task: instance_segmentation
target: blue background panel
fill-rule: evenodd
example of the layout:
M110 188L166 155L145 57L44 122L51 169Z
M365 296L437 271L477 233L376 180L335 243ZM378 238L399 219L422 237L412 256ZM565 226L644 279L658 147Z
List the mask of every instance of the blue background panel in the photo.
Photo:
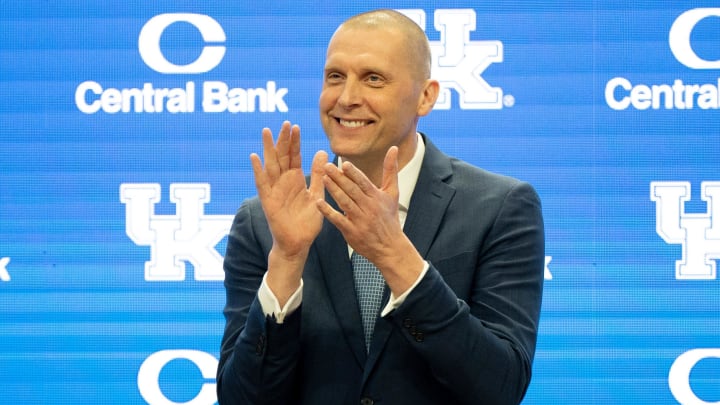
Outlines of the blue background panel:
M618 110L614 103L652 86L698 85L717 98L720 81L720 9L714 1L545 1L463 2L459 1L267 2L80 2L0 2L0 379L3 383L3 404L185 403L213 404L214 374L223 327L224 292L221 281L197 279L213 273L212 261L175 257L186 268L173 282L146 275L145 266L179 242L158 234L129 236L133 222L121 186L154 185L161 191L152 205L151 224L188 219L171 200L170 187L208 185L200 221L226 221L255 190L248 155L261 150L260 133L264 126L276 131L285 119L302 126L305 167L316 150L328 148L317 114L326 44L338 24L351 15L374 8L419 9L426 15L425 28L432 45L444 46L434 16L447 11L474 13L476 26L465 43L501 41L503 59L472 76L456 67L457 85L476 85L480 79L502 92L502 106L474 109L460 104L461 92L453 90L449 109L437 109L420 121L420 129L447 153L484 168L532 182L542 198L546 227L547 270L534 377L523 404L690 403L700 404L720 402L720 282L716 274L689 281L676 275L676 262L701 257L716 265L720 262L719 219L713 217L713 201L702 201L702 186L719 181L717 101L714 108L640 108L633 102ZM106 89L195 87L194 112L82 112L75 99L78 87L91 80ZM224 46L226 52L217 65L201 73L161 73L139 55L139 34L154 16L179 13L207 16L224 32L226 41L207 45L197 24L181 20L165 28L157 46L165 59L180 67L196 60L206 45ZM203 112L203 86L208 83L267 94L271 103L248 99L254 112ZM699 234L683 227L675 240L665 241L658 230L677 219L669 211L673 201L655 202L650 184L665 185L685 181L691 188L677 210L682 225L701 219L711 224ZM687 12L699 13L684 48L710 65L698 69L677 58L669 47L671 27ZM615 80L627 81L634 89L606 88ZM219 255L225 253L222 235L213 242ZM79 97L90 104L101 96L86 92ZM444 43L463 43L463 37L447 37Z

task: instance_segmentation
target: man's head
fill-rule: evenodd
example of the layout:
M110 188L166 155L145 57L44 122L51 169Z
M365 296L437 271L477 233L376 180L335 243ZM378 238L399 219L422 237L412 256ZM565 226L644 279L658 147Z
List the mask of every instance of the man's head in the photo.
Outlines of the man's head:
M379 166L390 146L396 145L400 148L399 163L402 167L413 155L416 142L415 136L418 119L431 111L438 94L439 84L430 78L431 56L428 42L424 33L416 23L400 13L390 10L377 10L355 16L349 19L338 28L331 39L327 51L323 87L320 99L321 121L333 152L354 163L367 172L370 168Z
M407 57L412 66L413 72L418 74L418 79L423 80L429 79L431 75L431 50L426 36L423 30L412 20L403 14L394 10L375 10L353 16L344 22L339 28L375 29L382 28L395 28L403 34L405 48L408 53Z

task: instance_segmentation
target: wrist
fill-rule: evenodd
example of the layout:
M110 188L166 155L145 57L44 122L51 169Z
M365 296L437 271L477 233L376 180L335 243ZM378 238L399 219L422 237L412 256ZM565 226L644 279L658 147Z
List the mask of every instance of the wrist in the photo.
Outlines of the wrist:
M281 306L284 306L287 301L300 286L303 271L307 257L308 251L301 252L289 255L273 247L270 252L268 258L268 270L266 276L266 283L270 289L277 298Z
M406 248L396 250L390 254L385 255L376 265L381 271L390 289L396 297L401 295L415 283L425 267L425 261L410 242Z

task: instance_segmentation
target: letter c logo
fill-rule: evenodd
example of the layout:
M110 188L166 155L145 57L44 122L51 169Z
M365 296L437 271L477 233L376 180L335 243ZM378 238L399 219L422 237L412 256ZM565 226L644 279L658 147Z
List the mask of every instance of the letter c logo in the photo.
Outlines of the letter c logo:
M679 356L671 366L669 373L668 381L670 389L673 395L678 402L685 405L720 405L720 402L706 402L697 397L694 393L690 384L690 374L695 365L700 361L707 358L720 358L720 349L706 348L708 349L694 349L686 352Z
M680 15L674 22L669 33L669 45L672 52L675 57L679 62L688 67L694 69L720 69L720 60L711 61L700 58L693 50L690 40L691 33L698 22L709 17L720 17L720 8L695 8L687 11Z
M216 384L212 383L204 383L197 396L188 402L180 403L174 402L168 399L163 393L159 385L159 377L162 370L170 361L177 359L185 359L194 363L198 367L204 379L214 379L218 365L218 360L210 354L205 352L194 350L163 350L152 354L143 362L138 372L137 380L139 392L145 401L151 405L209 405L217 403L216 388Z
M222 60L226 50L226 46L204 46L202 52L198 58L190 64L182 65L176 65L167 60L160 49L160 39L165 29L172 24L178 22L186 22L197 28L205 42L224 43L226 39L225 33L221 25L215 20L207 15L186 13L169 13L158 15L150 19L141 29L138 39L138 50L143 61L152 69L160 73L173 74L191 74L208 72L217 66Z

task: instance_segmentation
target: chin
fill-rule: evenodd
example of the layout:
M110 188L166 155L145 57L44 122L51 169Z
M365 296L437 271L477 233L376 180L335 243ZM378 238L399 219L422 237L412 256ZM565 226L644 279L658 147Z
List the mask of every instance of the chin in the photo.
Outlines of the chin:
M345 159L349 160L359 152L358 148L354 148L346 143L339 144L331 142L330 148L335 155L344 157Z

